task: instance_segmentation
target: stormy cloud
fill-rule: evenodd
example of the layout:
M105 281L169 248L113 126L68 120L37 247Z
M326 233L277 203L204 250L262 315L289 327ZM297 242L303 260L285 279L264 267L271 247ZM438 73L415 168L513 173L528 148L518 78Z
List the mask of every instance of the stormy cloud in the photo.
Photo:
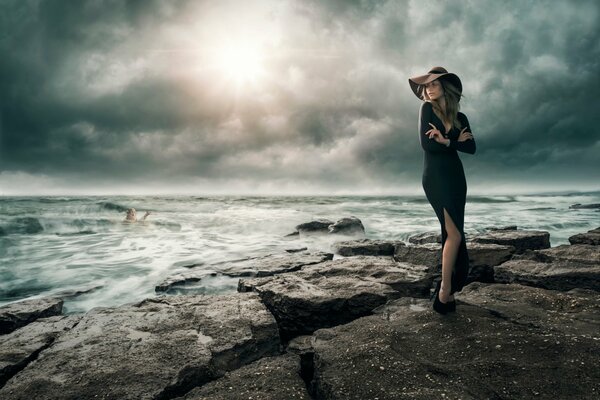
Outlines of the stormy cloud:
M478 146L476 155L462 154L470 194L536 188L598 189L600 180L599 79L598 3L594 1L254 1L77 1L3 0L0 9L0 194L48 192L151 192L390 193L421 193L422 154L416 130L419 101L410 90L407 79L440 65L459 75L463 83L461 110L468 116Z

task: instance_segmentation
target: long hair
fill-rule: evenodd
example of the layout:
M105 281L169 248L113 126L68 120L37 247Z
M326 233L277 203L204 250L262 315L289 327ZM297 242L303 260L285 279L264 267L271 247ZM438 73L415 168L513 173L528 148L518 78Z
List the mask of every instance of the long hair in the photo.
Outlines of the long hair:
M458 112L460 109L460 101L461 97L464 97L459 91L456 86L449 81L444 79L444 77L437 78L438 79L443 88L445 103L445 114L436 100L432 102L424 89L424 85L422 88L422 96L425 101L431 102L434 113L445 123L452 121L451 122L452 126L460 129L462 127L457 117Z

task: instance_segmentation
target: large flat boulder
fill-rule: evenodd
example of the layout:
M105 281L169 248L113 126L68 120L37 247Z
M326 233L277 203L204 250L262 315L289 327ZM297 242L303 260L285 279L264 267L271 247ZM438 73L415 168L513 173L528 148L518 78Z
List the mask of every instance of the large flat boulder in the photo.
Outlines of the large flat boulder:
M234 262L224 263L218 266L213 266L212 270L204 269L194 270L172 275L168 277L154 287L156 292L167 292L173 288L201 281L210 277L214 277L221 275L228 277L255 277L269 276L281 273L296 271L307 265L315 264L332 259L333 253L303 251L299 252L277 254L273 254Z
M70 316L56 316L45 318L41 318L9 334L0 336L0 387L4 386L7 381L24 368L37 357L40 352L50 346L58 336L60 334L67 331L77 324L81 317L76 315Z
M469 257L470 270L467 282L475 281L488 282L493 282L494 272L494 266L502 263L510 259L515 252L514 246L483 243L467 242L467 246ZM442 266L441 261L442 252L441 245L436 243L421 244L405 246L398 246L395 248L394 259L400 262L406 262L428 266L432 274L440 274Z
M370 239L365 238L355 240L335 242L332 246L332 250L336 253L342 256L355 256L359 255L374 256L390 256L394 255L395 246L407 246L401 241L393 241Z
M590 230L585 233L580 233L572 236L568 238L569 242L574 245L575 244L583 244L596 245L600 245L600 227Z
M515 249L516 253L521 253L527 250L536 250L550 247L550 235L548 231L528 230L515 230L509 229L507 230L502 229L498 230L493 230L481 235L473 236L471 240L478 243L486 243L513 246Z
M600 247L591 245L562 245L546 250L525 253L521 256L494 267L494 278L496 282L509 283L516 283L556 290L566 291L576 288L590 289L600 291Z
M7 334L40 318L48 317L62 314L63 300L57 297L45 297L20 301L0 307L0 334Z
M183 395L193 388L223 376L225 372L236 369L262 357L279 353L280 343L276 322L255 293L237 294L225 296L163 296L115 308L95 308L86 313L75 327L60 335L51 346L41 352L38 358L7 382L0 392L1 399L87 399L100 398L123 399L167 399Z
M456 313L440 315L431 310L431 303L421 299L402 298L393 300L375 310L376 314L360 318L346 324L314 331L312 342L312 364L304 368L314 374L310 386L313 398L355 400L372 399L387 400L408 399L427 400L435 398L475 400L484 399L564 398L595 399L600 396L600 369L595 367L600 349L599 296L594 292L564 293L517 285L485 284L477 282L466 286ZM576 324L567 323L572 318Z
M442 237L441 233L437 232L425 232L413 235L408 238L408 242L412 244L441 243L442 241Z
M266 357L235 370L226 373L224 377L194 389L183 397L177 398L181 400L246 400L250 399L265 400L310 400L306 386L300 374L300 357L294 354L285 354L280 356Z
M305 267L300 271L262 278L240 279L239 291L256 291L277 320L284 341L302 334L312 333L316 329L337 325L370 313L373 308L385 303L388 299L403 296L428 297L432 279L424 266L396 262L390 257L358 256L338 259Z

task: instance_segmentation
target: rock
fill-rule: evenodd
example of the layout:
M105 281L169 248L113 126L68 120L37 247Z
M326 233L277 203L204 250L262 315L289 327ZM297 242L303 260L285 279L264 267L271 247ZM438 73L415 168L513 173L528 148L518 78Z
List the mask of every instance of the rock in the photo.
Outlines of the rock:
M45 318L40 318L12 333L0 336L0 389L11 378L24 368L37 357L40 352L50 346L54 341L58 335L70 329L77 324L81 317L76 315L69 316L56 316Z
M301 247L303 248L291 249L293 248L287 249L284 250L289 253L294 253L304 251L308 250L307 249L307 247Z
M224 375L226 371L231 371L265 356L279 354L280 343L276 322L255 293L242 294L225 296L162 296L115 308L95 308L86 313L75 327L59 336L53 344L42 352L38 358L15 376L0 391L0 399L91 399L95 398L126 399L168 399L183 395L192 389Z
M7 334L40 318L58 315L62 314L63 300L55 297L47 297L20 301L0 307L0 334Z
M332 247L333 251L342 256L355 256L359 255L378 256L392 256L394 253L394 248L397 246L406 246L402 241L392 241L368 239L360 239L348 241L342 241L334 243Z
M472 289L469 295L459 295L457 312L444 316L435 313L427 300L404 298L396 299L375 310L377 314L360 318L346 324L316 331L313 336L313 363L305 368L314 373L310 386L312 398L353 400L374 399L384 400L401 399L471 399L562 398L592 399L598 397L600 372L595 366L600 351L599 297L593 294L567 296L563 293L521 286L472 283L463 290ZM565 305L544 311L536 301L544 304ZM577 320L574 326L567 322L571 317ZM552 386L547 382L562 382ZM568 304L579 304L574 309Z
M312 344L312 335L300 335L290 340L287 344L286 348L286 352L293 353L299 355L303 355L307 353L313 353Z
M570 209L596 209L600 208L600 203L588 204L575 203L575 204L569 206Z
M474 281L494 283L494 266L499 265L510 259L514 254L516 250L514 246L507 245L489 244L471 242L467 244L470 263L469 275L467 280L467 284ZM441 274L441 264L439 270Z
M286 400L292 399L307 400L311 399L300 373L300 358L293 354L285 354L280 356L266 357L231 372L227 372L224 377L194 389L183 397L177 398L181 400L242 400L253 399Z
M181 273L169 276L161 282L155 286L155 292L168 292L172 288L176 286L180 286L195 282L199 282L204 278L211 276L216 276L219 274L215 271L209 270L205 270L201 271L193 271Z
M334 234L353 235L359 234L364 236L365 232L365 229L360 219L353 216L345 218L339 220L328 228L330 233Z
M266 256L240 260L226 264L217 270L199 270L176 274L169 277L164 280L155 287L156 292L165 292L177 286L182 286L193 282L197 282L210 276L212 277L222 275L229 277L255 277L268 276L281 273L295 271L300 269L304 266L318 263L333 259L333 253L318 252L312 253L304 251L295 253L271 254Z
M468 304L479 306L486 309L494 315L519 324L528 325L549 332L559 331L575 338L580 336L600 340L599 334L600 320L600 293L590 290L577 288L573 290L564 292L532 287L518 284L492 284L474 283L465 287L458 299Z
M600 227L588 231L587 233L580 233L572 236L568 238L569 241L572 245L579 244L600 245Z
M298 225L295 228L297 232L302 234L311 233L328 233L329 226L333 224L333 221L325 219L316 220Z
M494 267L494 278L496 282L515 283L563 291L567 291L576 288L590 289L600 291L600 247L589 245L563 245L543 251L527 253L521 257L516 258Z
M520 253L528 249L534 250L546 248L550 247L549 233L545 231L525 230L499 230L489 232L486 234L472 237L472 241L478 243L487 243L514 246L516 253Z
M80 296L81 295L91 293L96 291L104 287L103 285L90 284L90 285L72 289L63 290L53 293L53 297L64 299L68 299Z
M529 250L521 254L513 256L513 259L526 259L548 263L559 261L575 264L583 264L596 265L600 264L600 250L596 246L584 244L577 244L575 245L561 245L541 250Z
M298 271L305 266L319 263L333 259L333 254L324 252L314 252L302 251L304 252L277 254L271 254L263 257L259 257L243 263L232 264L219 270L222 274L233 277L252 276L260 277L273 275L288 272Z
M414 244L418 244L437 243L442 244L442 234L435 232L426 232L418 234L412 236L408 238L409 243Z
M393 258L398 262L408 262L410 263L428 266L432 273L436 265L441 264L441 245L436 243L426 243L426 244L403 246L397 246L395 249Z
M513 246L467 242L467 248L469 256L470 271L467 282L477 281L486 282L494 282L494 266L502 263L510 259L515 251ZM420 245L400 246L396 247L394 257L395 261L424 265L428 267L431 274L440 275L442 267L441 262L442 250L441 245L436 243L429 243Z
M517 230L517 225L507 225L509 226L499 227L487 227L486 229L489 231L496 231Z
M317 329L345 323L353 319L369 314L373 308L385 303L388 299L403 296L428 296L432 279L424 266L396 262L390 257L355 256L357 257L343 258L303 267L301 271L276 275L271 277L248 279L240 279L238 290L242 292L251 290L256 291L277 320L283 341L302 334L309 334Z

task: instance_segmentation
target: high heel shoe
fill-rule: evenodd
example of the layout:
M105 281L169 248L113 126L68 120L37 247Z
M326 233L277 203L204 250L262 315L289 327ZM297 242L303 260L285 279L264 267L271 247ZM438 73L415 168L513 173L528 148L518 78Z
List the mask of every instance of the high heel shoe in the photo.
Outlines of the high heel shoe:
M437 312L441 314L445 314L448 312L449 308L448 303L442 303L439 299L439 293L441 286L441 279L437 284L434 292L433 295L434 296L433 309Z
M456 301L454 300L446 303L448 307L448 312L455 312L456 310Z

